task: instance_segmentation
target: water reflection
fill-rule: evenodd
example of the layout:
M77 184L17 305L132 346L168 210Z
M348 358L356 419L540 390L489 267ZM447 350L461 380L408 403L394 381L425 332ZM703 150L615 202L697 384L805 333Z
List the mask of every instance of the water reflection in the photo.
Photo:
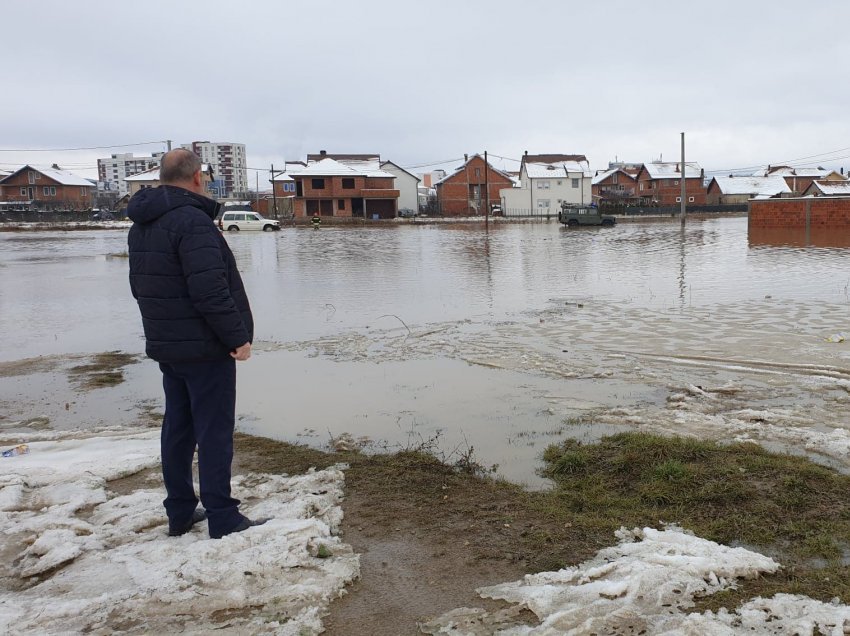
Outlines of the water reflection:
M816 227L807 229L803 228L767 228L749 227L748 242L751 247L812 247L835 248L850 248L850 228L828 228Z

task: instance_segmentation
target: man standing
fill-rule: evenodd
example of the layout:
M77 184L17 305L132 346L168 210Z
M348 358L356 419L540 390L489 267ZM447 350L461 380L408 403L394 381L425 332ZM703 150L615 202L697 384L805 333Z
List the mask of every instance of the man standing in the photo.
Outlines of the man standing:
M238 512L239 500L232 498L230 486L236 394L236 362L250 358L253 335L253 320L246 292L229 247L213 222L220 204L205 196L200 159L187 149L176 149L162 156L159 187L140 190L129 200L128 215L133 222L128 237L131 290L140 307L148 357L158 362L162 372L166 406L161 435L162 471L167 494L164 504L169 522L169 536L181 536L206 517L211 538L218 538L266 522L252 521ZM205 510L199 508L192 477L192 464L196 445L198 450L200 498Z

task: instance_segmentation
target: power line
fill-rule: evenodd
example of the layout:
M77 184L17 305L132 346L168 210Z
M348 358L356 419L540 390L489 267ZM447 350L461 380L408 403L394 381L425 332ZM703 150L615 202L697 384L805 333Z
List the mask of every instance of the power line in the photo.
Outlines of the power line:
M829 155L850 150L850 147L835 150L802 157L798 158L774 162L769 162L751 166L746 166L737 168L725 169L721 169L706 171L706 173L716 174L734 172L738 172L750 170L754 170L767 167L768 165L775 166L787 165L792 166L795 164L820 157L822 161L833 161L848 158L848 155L834 157L830 157Z
M65 152L72 151L95 150L133 147L137 146L161 144L167 143L166 139L157 141L141 142L136 143L116 145L89 147L68 148L26 149L0 149L0 152Z
M458 159L453 159L441 161L437 161L407 166L402 166L405 170L445 164L448 163L452 163L463 160L461 158L456 158Z

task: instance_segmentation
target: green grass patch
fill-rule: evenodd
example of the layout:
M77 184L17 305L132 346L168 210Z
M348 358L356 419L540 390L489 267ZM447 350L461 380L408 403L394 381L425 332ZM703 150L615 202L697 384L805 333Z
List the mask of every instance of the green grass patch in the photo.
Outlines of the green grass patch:
M545 513L571 519L573 526L590 533L612 532L620 526L658 526L662 522L674 522L704 538L726 544L743 545L778 559L793 570L796 580L828 565L843 574L833 576L832 595L850 592L850 573L840 566L850 540L850 478L802 457L771 453L754 444L722 444L677 437L670 438L638 433L624 433L602 439L598 444L584 445L573 440L546 449L544 474L555 482L555 491L538 499Z

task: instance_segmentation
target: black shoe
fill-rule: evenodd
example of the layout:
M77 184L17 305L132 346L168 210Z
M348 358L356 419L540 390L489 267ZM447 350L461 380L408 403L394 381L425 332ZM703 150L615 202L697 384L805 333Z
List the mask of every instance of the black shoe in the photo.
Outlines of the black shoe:
M230 534L244 531L251 527L262 525L271 520L271 518L264 518L253 520L243 517L242 521L232 529L224 533L215 535L211 534L211 538L215 539L219 539Z
M202 508L196 508L193 512L191 519L188 523L181 527L175 527L169 524L169 528L168 535L172 537L181 536L189 532L195 524L205 520L207 518L206 511Z

